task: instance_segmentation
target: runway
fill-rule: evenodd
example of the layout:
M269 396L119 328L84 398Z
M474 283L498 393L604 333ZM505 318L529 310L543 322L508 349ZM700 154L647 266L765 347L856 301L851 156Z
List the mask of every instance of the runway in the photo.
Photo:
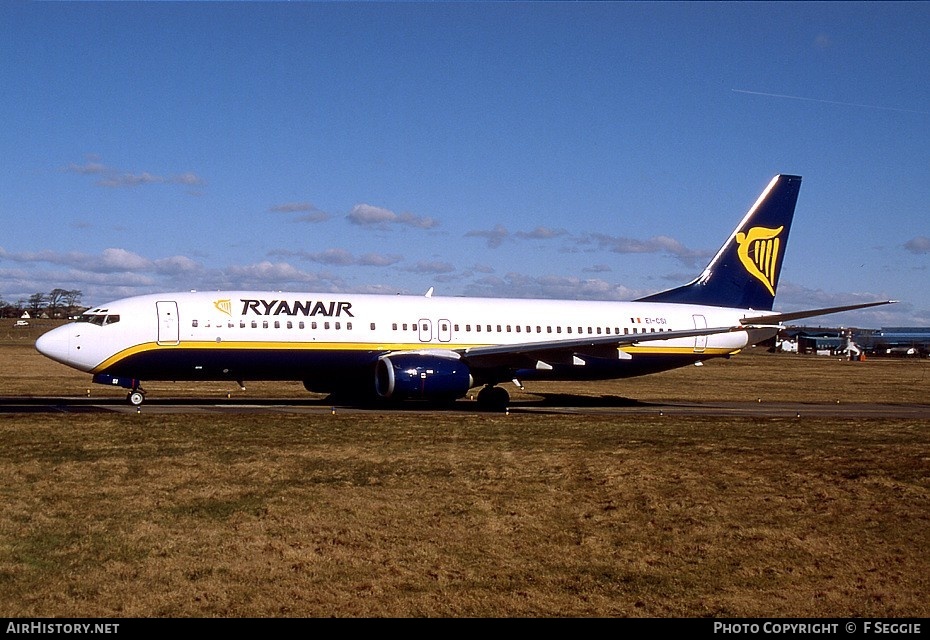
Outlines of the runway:
M757 401L735 402L642 402L620 397L585 397L560 395L544 396L542 400L514 402L505 412L512 414L715 416L739 416L765 418L782 417L822 417L860 419L865 418L930 419L930 404L834 403L769 402ZM218 399L214 398L150 398L140 407L130 406L125 400L117 398L52 397L0 397L0 414L37 413L196 414L267 414L400 413L488 414L478 409L475 401L463 400L441 407L412 403L395 406L355 407L314 400L251 398Z

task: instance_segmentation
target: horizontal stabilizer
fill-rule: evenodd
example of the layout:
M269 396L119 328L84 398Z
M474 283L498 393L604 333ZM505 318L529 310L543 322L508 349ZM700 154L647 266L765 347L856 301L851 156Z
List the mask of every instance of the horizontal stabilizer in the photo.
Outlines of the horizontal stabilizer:
M898 301L890 300L858 304L793 312L771 314L767 315L750 317L745 317L741 320L742 326L753 325L765 325L767 326L778 325L788 321L860 309L888 304L892 304Z

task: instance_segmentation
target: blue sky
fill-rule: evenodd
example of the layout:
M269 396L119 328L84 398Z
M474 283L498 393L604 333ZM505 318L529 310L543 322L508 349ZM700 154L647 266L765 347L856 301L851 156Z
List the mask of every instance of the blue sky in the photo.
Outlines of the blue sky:
M314 291L435 293L449 295L629 299L679 284L695 277L775 173L796 173L804 179L775 307L781 311L894 297L901 304L840 317L859 326L930 325L930 3L516 3L0 3L0 151L0 297L9 303L57 287L82 290L86 304L155 291L237 288Z

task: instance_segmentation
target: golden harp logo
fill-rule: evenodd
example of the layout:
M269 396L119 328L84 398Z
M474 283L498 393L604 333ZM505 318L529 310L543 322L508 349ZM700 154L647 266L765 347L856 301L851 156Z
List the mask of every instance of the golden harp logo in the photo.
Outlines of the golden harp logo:
M232 315L231 310L231 299L223 299L221 300L214 301L215 308L224 313L231 316Z
M738 247L737 255L747 272L765 285L771 295L775 296L774 283L777 262L779 255L780 240L779 235L784 227L780 226L776 229L760 227L753 227L746 233L739 232L736 236Z

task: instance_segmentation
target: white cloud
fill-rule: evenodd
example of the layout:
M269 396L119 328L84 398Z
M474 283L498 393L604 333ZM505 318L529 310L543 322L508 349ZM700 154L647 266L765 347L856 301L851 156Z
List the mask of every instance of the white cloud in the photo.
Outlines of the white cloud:
M168 176L161 175L145 171L136 173L126 171L105 165L94 158L82 164L71 163L64 168L65 172L88 176L99 176L96 185L111 188L118 188L125 187L129 188L147 185L172 184L190 187L200 187L205 186L206 182L202 177L193 172L184 172Z
M394 254L389 254L368 253L361 255L358 259L357 264L365 266L390 266L396 264L402 260L401 256Z
M107 248L99 255L88 254L77 252L56 252L49 250L34 252L10 253L0 247L0 258L23 263L46 263L60 265L93 272L108 273L123 271L137 271L151 269L152 263L148 259L123 249L115 248Z
M438 222L432 218L423 216L417 216L411 213L397 214L391 210L366 204L357 204L346 216L350 223L361 226L385 229L390 225L402 225L425 229L433 228L438 226Z
M405 270L410 272L424 274L448 274L453 272L456 270L455 266L448 262L440 261L419 261L413 266Z
M930 238L923 236L917 236L908 241L904 245L905 249L912 253L919 254L925 254L930 253Z
M543 226L539 226L529 232L521 231L515 232L514 236L524 239L551 239L563 236L568 235L568 231L564 229L554 229Z
M403 260L402 256L391 254L367 253L357 257L345 249L335 248L317 252L282 250L276 250L268 253L273 256L293 257L318 263L345 266L357 265L364 266L376 266L381 267L393 265Z
M485 239L489 248L497 248L509 237L509 233L503 225L497 224L492 230L474 230L466 233L464 237L479 237Z
M627 300L644 295L644 293L598 279L583 279L575 277L550 275L537 277L524 274L508 273L505 277L489 276L480 279L466 287L466 294L487 297L500 297L562 299L607 300Z
M154 265L157 272L165 274L188 274L196 272L202 268L200 264L193 260L185 256L174 256L167 258L163 258L154 260Z
M713 255L708 252L689 249L677 240L667 236L655 236L647 240L643 240L599 233L590 233L578 241L578 245L595 245L600 249L622 254L657 253L666 253L673 256L687 266L692 267L702 266Z
M491 230L473 230L466 233L464 237L475 237L484 238L489 248L499 248L511 235L503 224L496 224ZM512 234L513 237L526 240L545 240L552 239L569 235L568 231L561 229L555 229L543 226L539 226L534 229L529 231L517 231Z

